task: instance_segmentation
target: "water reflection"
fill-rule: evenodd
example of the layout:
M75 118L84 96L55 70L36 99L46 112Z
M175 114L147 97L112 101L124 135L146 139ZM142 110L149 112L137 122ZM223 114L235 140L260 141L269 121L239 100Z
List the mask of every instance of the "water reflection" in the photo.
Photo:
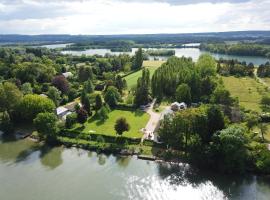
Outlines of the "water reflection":
M126 168L129 164L132 158L131 156L117 156L116 159L117 164L121 167Z
M40 150L40 161L42 164L42 165L47 167L52 170L58 167L59 166L63 163L62 155L63 149L63 147L56 147L52 148L47 146L43 146Z

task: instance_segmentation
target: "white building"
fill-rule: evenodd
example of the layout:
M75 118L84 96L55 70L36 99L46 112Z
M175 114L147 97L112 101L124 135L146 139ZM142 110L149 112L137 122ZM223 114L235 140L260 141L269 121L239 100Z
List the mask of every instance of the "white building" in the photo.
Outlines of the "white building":
M187 104L183 102L179 103L177 102L175 102L171 104L171 110L176 111L183 110L187 109Z
M56 109L56 113L58 117L58 118L63 119L65 119L66 115L71 114L71 112L66 108L61 106L57 108Z
M66 78L72 77L74 75L70 72L66 72L61 74Z

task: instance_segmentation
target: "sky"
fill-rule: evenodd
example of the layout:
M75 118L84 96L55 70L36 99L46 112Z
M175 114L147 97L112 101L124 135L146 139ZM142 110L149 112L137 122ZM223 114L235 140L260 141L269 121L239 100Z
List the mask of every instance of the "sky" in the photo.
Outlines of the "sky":
M119 34L141 34L164 33L186 33L209 32L239 31L250 30L270 30L270 0L54 0L0 0L0 34L77 34L96 35Z

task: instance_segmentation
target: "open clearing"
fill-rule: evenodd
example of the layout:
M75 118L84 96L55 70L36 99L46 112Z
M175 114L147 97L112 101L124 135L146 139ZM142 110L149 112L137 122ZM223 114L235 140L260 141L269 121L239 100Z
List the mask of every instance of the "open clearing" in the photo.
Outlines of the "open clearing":
M240 105L246 108L247 109L256 111L261 112L260 103L262 96L267 93L267 89L263 84L259 83L254 79L249 77L238 78L231 76L229 77L222 77L225 86L230 92L233 97L238 97Z
M126 132L123 133L123 136L133 138L141 138L142 136L142 132L141 134L140 129L144 128L148 121L150 117L148 114L142 111L138 110L133 111L129 110L112 110L108 115L108 119L103 122L99 120L96 116L91 117L88 121L84 124L85 128L81 130L81 125L77 124L75 128L74 129L80 130L85 133L98 134L108 135L112 136L116 136L116 131L115 133L114 127L116 120L121 117L125 117L130 125L130 131Z
M129 75L125 77L125 79L127 82L128 89L132 89L131 88L136 86L138 78L141 77L142 73L142 70L140 70L136 72ZM144 61L143 66L149 69L150 71L150 77L152 77L152 76L157 68L158 68L166 61Z

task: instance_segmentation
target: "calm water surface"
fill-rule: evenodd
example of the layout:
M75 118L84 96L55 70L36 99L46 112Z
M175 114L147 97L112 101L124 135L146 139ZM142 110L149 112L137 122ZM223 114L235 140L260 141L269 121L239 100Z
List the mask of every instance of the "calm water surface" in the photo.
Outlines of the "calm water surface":
M217 59L221 58L228 59L236 59L242 62L242 61L246 61L248 63L252 62L256 65L265 64L269 59L263 57L251 56L236 56L223 54L211 53L210 54L214 56ZM123 52L113 52L109 49L88 49L90 50L80 51L62 51L63 54L67 54L78 55L78 56L83 55L100 55L104 56L105 54L109 54L116 55L123 54ZM172 49L170 50L175 50L175 55L179 57L185 56L186 57L190 57L194 60L196 61L202 53L208 53L210 52L204 51L199 50L201 49L195 48L175 48L177 49ZM155 57L151 56L149 60L154 60L152 59L157 58L161 60L165 60L169 57L165 57L159 56ZM132 52L128 52L125 54L134 55L137 50L138 49L134 48L133 47Z
M219 200L223 199L244 200L269 200L270 196L270 180L253 176L237 176L233 177L225 176L198 171L186 166L175 166L139 160L134 157L123 158L110 155L104 155L73 148L67 149L60 147L51 148L36 144L28 140L13 141L9 139L5 139L0 142L0 199L7 200L89 200L175 200L183 199L194 200L208 199Z

